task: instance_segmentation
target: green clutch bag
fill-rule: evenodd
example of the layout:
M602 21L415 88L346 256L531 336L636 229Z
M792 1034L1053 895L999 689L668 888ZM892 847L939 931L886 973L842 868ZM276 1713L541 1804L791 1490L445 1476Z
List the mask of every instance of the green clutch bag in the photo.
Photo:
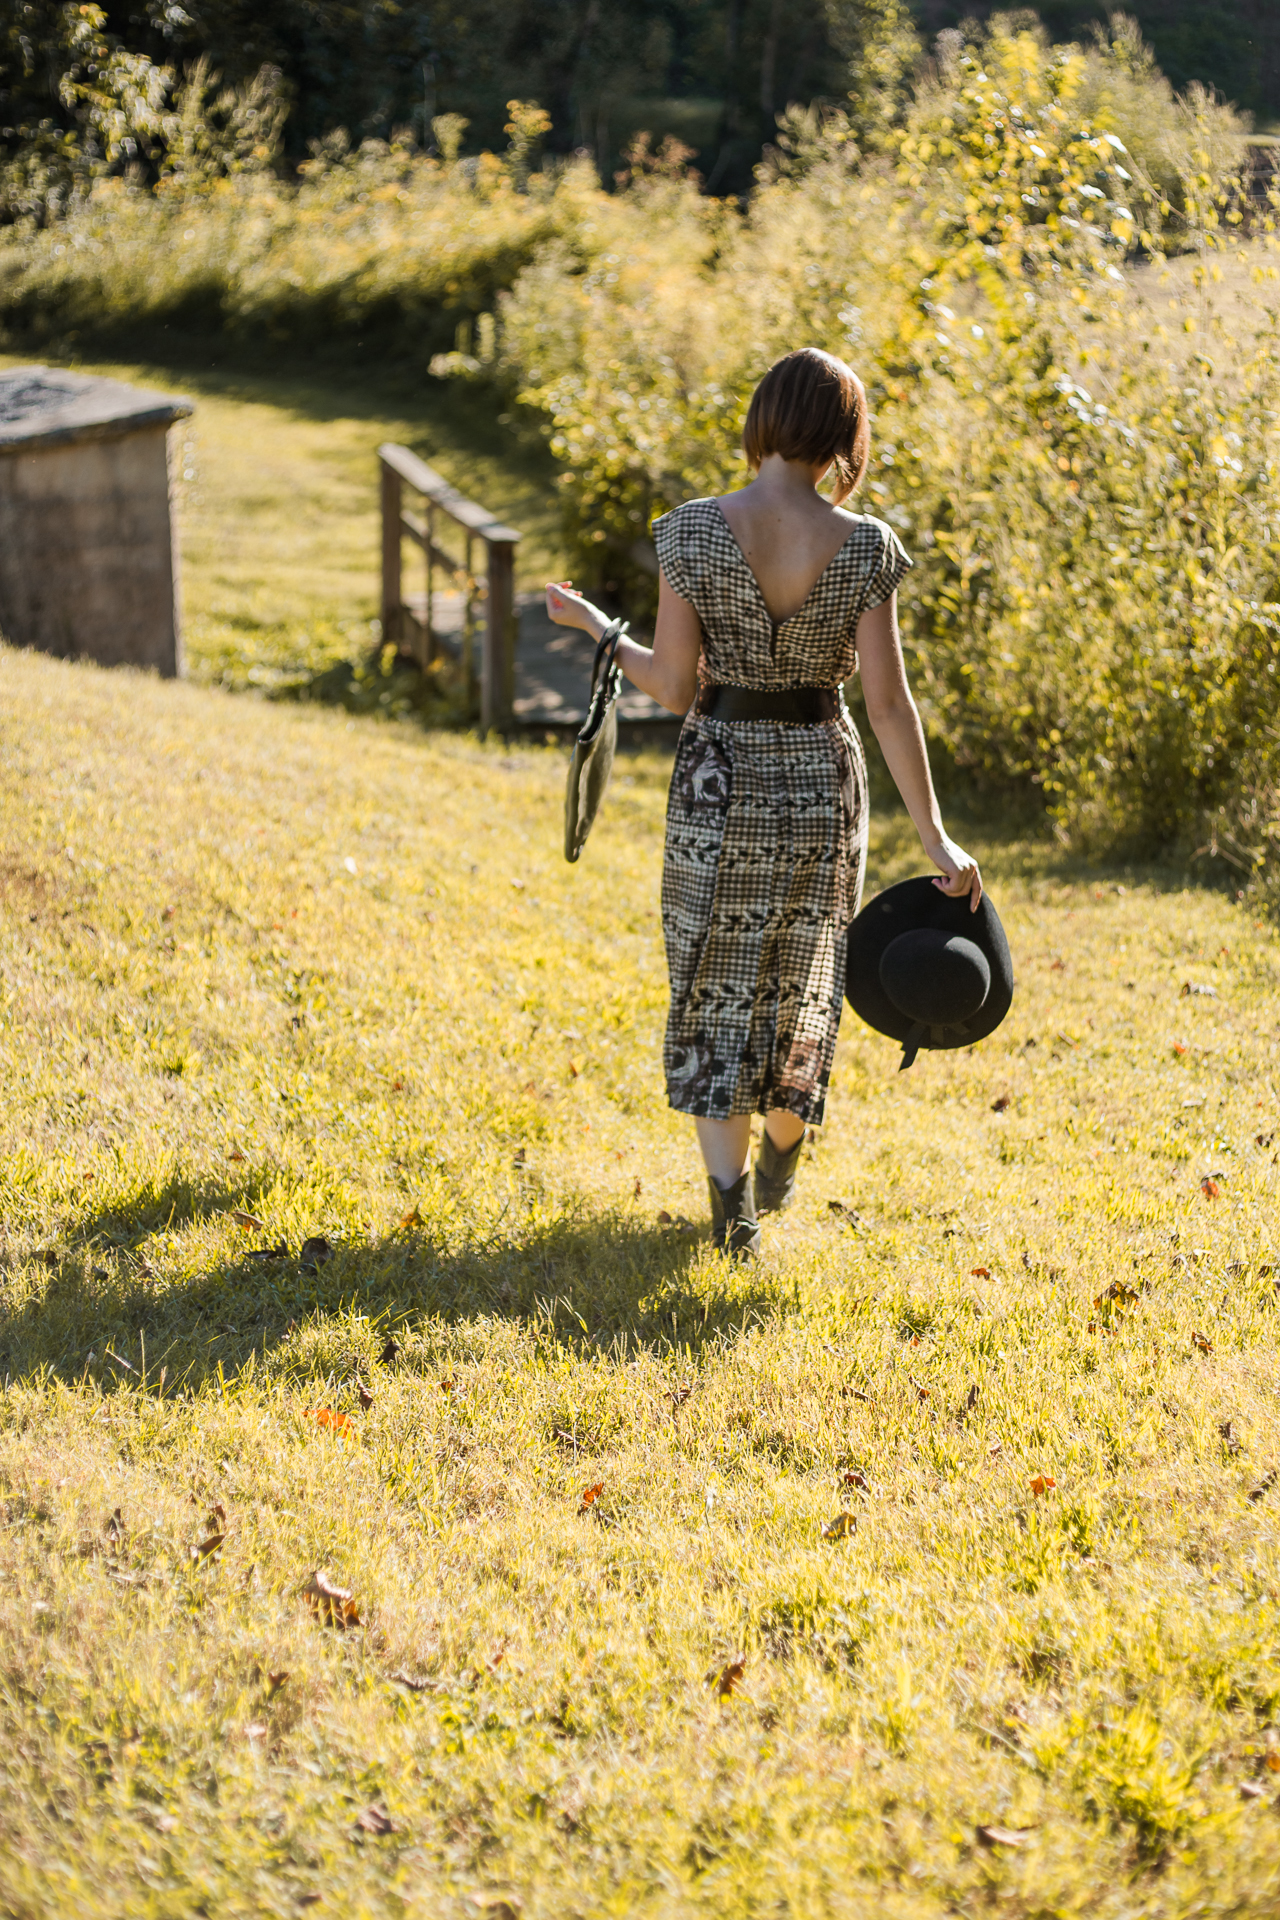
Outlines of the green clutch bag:
M612 772L617 743L617 704L624 678L615 658L619 641L630 623L614 620L606 630L596 649L587 718L575 741L566 787L564 838L565 859L571 863L578 860L604 798Z

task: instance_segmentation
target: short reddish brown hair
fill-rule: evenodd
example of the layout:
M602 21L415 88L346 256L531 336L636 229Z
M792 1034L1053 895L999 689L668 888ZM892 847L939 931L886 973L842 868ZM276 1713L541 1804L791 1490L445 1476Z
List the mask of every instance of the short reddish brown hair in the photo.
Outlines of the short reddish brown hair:
M830 461L837 472L836 504L842 502L861 482L867 466L870 443L866 395L862 383L850 367L836 356L815 348L801 348L776 361L760 383L751 400L743 432L744 452L754 468L770 453L811 464Z

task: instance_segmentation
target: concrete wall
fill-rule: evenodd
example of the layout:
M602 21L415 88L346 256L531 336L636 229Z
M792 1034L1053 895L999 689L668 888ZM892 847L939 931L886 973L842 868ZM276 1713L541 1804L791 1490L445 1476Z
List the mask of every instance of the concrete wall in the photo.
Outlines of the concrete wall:
M0 632L9 642L68 658L87 657L106 665L135 664L171 677L182 671L175 544L171 522L166 427L149 424L124 433L57 444L0 448Z

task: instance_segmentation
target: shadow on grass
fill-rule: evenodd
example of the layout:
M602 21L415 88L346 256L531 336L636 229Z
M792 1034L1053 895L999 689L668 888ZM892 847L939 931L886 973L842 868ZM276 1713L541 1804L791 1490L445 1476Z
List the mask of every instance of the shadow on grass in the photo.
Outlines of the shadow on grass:
M402 1336L427 1322L459 1327L490 1316L523 1323L586 1353L618 1346L694 1352L794 1305L794 1288L764 1266L740 1267L717 1259L694 1267L701 1234L637 1225L620 1214L564 1218L526 1233L509 1224L464 1246L445 1244L424 1227L369 1245L335 1246L319 1265L303 1265L296 1247L273 1258L232 1257L191 1278L172 1278L137 1252L154 1231L253 1206L253 1192L179 1183L111 1208L78 1228L67 1248L31 1257L39 1277L26 1302L0 1320L0 1372L16 1380L48 1375L68 1381L84 1377L154 1385L198 1387L220 1371L228 1379L251 1361L267 1362L295 1329L331 1324L349 1368L374 1360L389 1333ZM314 1349L331 1355L333 1341L319 1340Z

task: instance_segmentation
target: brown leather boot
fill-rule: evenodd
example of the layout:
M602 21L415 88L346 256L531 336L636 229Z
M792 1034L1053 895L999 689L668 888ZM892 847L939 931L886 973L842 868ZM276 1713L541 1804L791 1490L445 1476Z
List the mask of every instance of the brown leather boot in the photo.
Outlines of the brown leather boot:
M754 1195L756 1211L761 1214L783 1210L792 1204L795 1193L796 1172L806 1136L802 1133L792 1147L783 1152L774 1145L766 1129L763 1134L754 1172Z
M708 1178L712 1218L712 1244L737 1260L754 1258L760 1252L761 1236L755 1213L752 1176L749 1169L729 1189L721 1189L714 1179Z

